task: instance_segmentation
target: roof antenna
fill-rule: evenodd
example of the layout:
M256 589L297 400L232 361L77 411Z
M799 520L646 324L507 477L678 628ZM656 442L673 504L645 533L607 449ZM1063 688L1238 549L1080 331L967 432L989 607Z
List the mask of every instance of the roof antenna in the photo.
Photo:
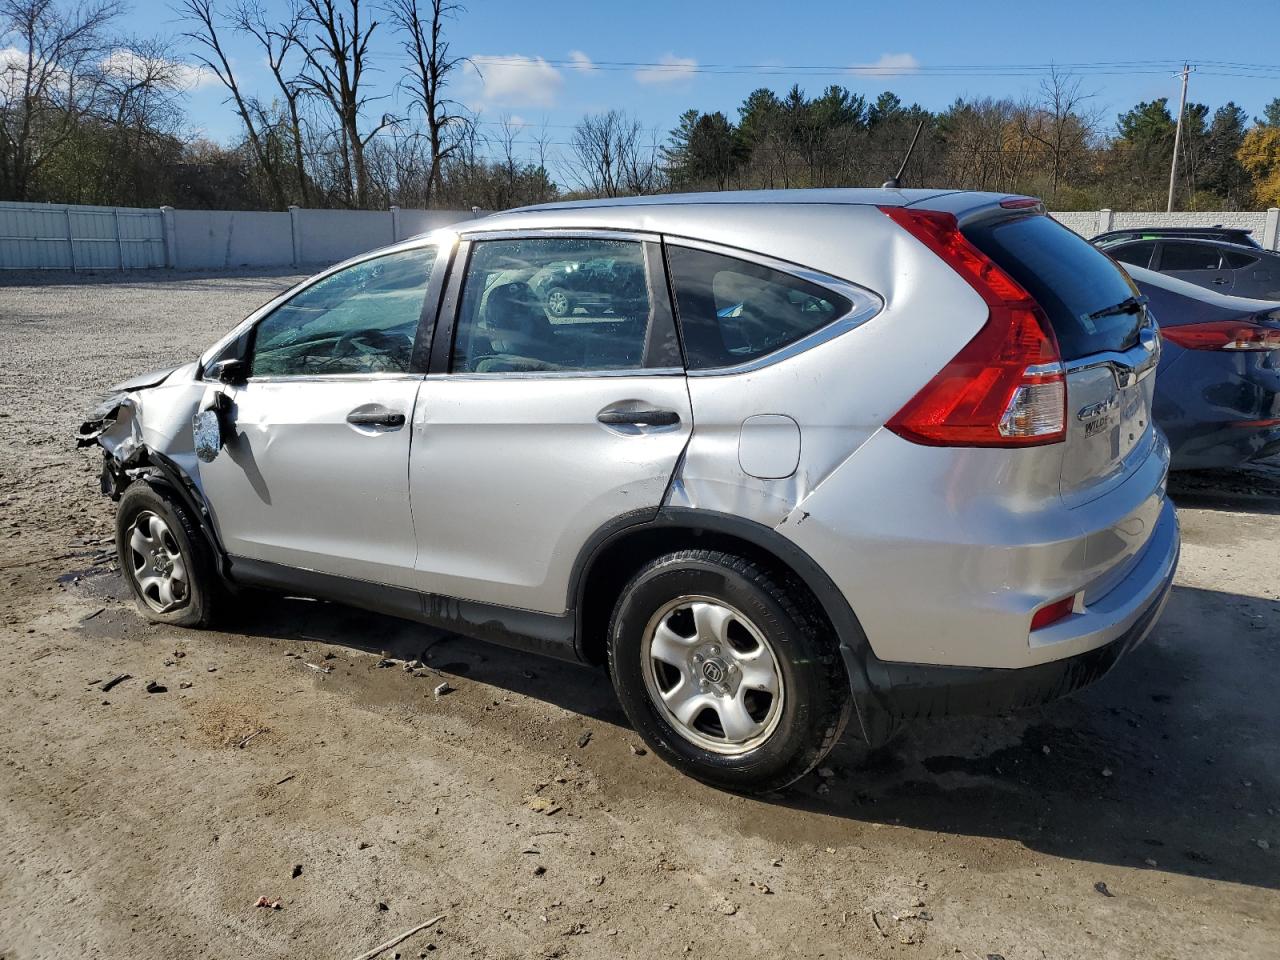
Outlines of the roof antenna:
M907 151L899 168L896 175L882 184L882 189L901 189L901 180L916 144L924 123L922 118L918 123Z

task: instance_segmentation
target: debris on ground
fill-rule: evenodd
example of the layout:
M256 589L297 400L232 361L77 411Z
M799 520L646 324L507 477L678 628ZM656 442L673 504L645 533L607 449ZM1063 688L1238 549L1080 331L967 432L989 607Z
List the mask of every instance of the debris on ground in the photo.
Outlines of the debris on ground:
M1116 896L1108 888L1107 884L1103 881L1099 881L1094 884L1094 889L1103 896L1110 898Z
M377 662L376 667L379 668L390 668L395 666L396 661L387 657L383 657Z
M126 674L120 674L107 681L100 686L101 692L108 692L119 684L127 680L132 679L131 675Z
M244 749L248 743L256 737L265 732L266 732L265 728L260 728L242 739L238 742L237 747L240 749Z
M1262 850L1266 851L1270 849L1270 844L1268 840L1264 839L1257 839L1255 842L1258 848Z
M593 735L589 729L581 733L577 740L578 748L585 748L590 742Z
M526 798L526 805L531 811L549 816L553 815L563 808L548 798L538 795L533 795Z
M323 674L328 674L332 672L333 668L329 666L322 666L309 662L303 661L307 667L316 672Z
M436 699L449 693L454 692L456 688L454 687L446 681L440 683L435 687L433 692Z
M716 911L726 916L734 916L738 911L739 907L734 903L726 899L719 902L715 907Z
M193 683L190 681L182 681L178 684L180 689L189 689L193 687Z
M434 925L443 919L445 915L440 915L415 926L366 952L358 956L353 960L372 960L380 954L394 947L415 934ZM427 949L433 949L435 945L431 945Z
M303 872L303 866L300 864L294 864L291 874L291 878L295 879L301 876Z
M647 755L647 750L643 747L638 746L634 744L629 744L630 751L633 755L641 757Z
M1101 775L1105 778L1109 778L1113 776L1113 772L1110 768L1104 767L1101 771Z
M877 914L877 911L873 910L869 912L871 920L875 928L882 938L888 938L889 934L881 927Z
M145 685L145 691L149 694L157 694L167 692L168 688L157 681L151 680Z
M266 908L274 910L278 910L282 909L282 902L278 899L270 899L265 896L261 896L254 905L257 908Z

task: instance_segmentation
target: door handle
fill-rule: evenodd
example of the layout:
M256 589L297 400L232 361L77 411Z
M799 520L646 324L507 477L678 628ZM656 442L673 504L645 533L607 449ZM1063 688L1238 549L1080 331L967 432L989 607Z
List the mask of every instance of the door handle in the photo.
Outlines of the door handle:
M599 412L596 419L601 423L609 426L620 425L667 426L680 423L680 416L676 411L653 408L629 409L606 409Z
M385 410L363 411L358 410L347 414L346 421L350 424L357 426L401 427L406 423L406 416L402 413Z
M1226 285L1229 281L1224 278L1216 278L1211 281L1215 285Z

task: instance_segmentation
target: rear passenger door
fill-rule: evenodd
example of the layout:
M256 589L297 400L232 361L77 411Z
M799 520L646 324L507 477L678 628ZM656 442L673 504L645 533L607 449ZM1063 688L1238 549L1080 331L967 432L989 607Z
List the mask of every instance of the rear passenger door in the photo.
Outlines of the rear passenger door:
M1224 262L1218 247L1210 244L1185 241L1163 241L1160 245L1158 255L1158 271L1222 293L1229 293L1233 285L1233 274Z
M641 236L597 231L478 235L460 244L432 345L431 372L422 386L414 417L409 479L417 542L416 585L423 592L554 614L565 612L570 575L581 548L595 532L616 518L654 516L692 428L692 414L658 242ZM551 307L545 298L567 278L594 268L597 261L613 262L613 270L592 275L591 298L583 297L566 312Z
M1118 261L1124 264L1147 268L1151 265L1151 261L1156 245L1154 241L1140 241L1103 248L1105 252Z

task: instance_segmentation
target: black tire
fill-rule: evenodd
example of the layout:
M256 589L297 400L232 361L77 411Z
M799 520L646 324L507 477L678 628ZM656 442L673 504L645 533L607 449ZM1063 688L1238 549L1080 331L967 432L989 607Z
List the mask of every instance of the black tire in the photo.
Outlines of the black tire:
M121 497L116 517L116 547L121 570L133 593L140 612L150 621L201 629L211 625L222 595L222 586L211 549L187 507L175 497L140 480L129 486ZM136 571L138 555L130 543L135 526L146 515L159 518L169 536L156 538L176 547L186 571L184 590L167 609L157 609L154 604L157 600L155 593L149 598L140 584Z
M615 607L609 631L608 664L618 696L635 730L656 753L684 773L715 787L745 793L773 792L796 781L815 767L837 742L850 715L850 690L834 634L807 588L794 575L777 573L739 556L711 550L686 550L662 556L647 564L625 587ZM655 701L649 685L655 674L647 674L642 652L650 625L663 610L684 597L709 598L744 614L766 639L781 679L781 698L775 723L759 744L743 743L743 753L729 755L695 744Z

